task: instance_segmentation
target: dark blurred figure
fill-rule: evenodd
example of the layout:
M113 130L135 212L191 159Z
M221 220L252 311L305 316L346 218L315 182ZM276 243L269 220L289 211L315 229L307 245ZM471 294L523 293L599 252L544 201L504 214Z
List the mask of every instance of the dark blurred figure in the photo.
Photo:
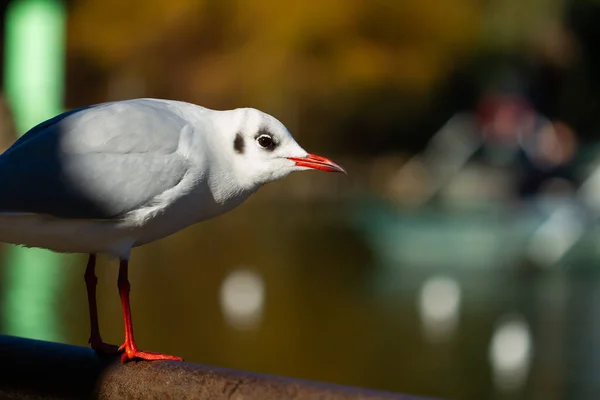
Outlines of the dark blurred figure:
M571 128L563 122L554 122L534 109L533 105L523 94L491 94L483 97L476 112L477 121L482 135L482 152L486 161L512 169L517 175L518 194L522 197L528 197L549 191L572 192L577 183L571 166L577 151L577 139Z

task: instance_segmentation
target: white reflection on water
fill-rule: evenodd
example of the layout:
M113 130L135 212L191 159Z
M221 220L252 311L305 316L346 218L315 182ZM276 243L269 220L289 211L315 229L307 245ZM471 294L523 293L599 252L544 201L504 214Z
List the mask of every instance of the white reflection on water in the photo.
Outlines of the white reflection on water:
M427 279L421 288L419 295L419 300L418 304L420 317L425 336L432 342L441 342L449 340L455 332L458 325L458 320L461 302L461 289L459 283L453 278L442 276L434 276Z
M234 328L240 330L252 330L257 328L261 322L264 308L265 290L263 279L258 273L247 269L240 268L230 273L223 281L220 291L220 303L222 312L227 323Z
M542 224L531 238L528 249L529 256L536 262L543 266L552 266L558 263L563 257L577 242L585 232L585 227L583 223L583 217L574 206L565 205L556 209L546 221Z
M522 388L526 382L530 367L532 355L532 340L529 326L523 317L519 315L512 315L504 317L500 320L493 334L489 350L489 359L491 364L494 382L497 389L503 392L516 391Z

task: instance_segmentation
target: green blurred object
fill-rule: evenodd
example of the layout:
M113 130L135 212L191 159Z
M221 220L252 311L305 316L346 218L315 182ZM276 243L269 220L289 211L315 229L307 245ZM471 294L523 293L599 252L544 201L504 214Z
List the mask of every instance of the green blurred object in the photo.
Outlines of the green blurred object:
M4 82L6 98L12 109L17 129L21 134L42 121L62 112L64 84L64 60L66 11L63 2L58 0L16 0L11 2L6 12L5 45L5 71ZM44 250L23 248L12 246L8 249L5 263L7 264L2 314L4 318L3 325L6 333L20 336L50 340L58 340L62 335L58 326L57 309L53 301L62 282L60 272L61 256Z

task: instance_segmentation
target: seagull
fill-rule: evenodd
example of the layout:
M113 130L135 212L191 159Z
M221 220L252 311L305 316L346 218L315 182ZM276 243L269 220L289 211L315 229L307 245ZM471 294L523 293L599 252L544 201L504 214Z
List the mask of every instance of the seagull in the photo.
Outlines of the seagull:
M280 179L295 171L316 170L345 173L343 168L329 159L308 153L296 142L286 127L275 117L253 108L215 110L180 101L149 98L142 98L96 104L67 111L39 124L28 131L0 156L0 242L66 253L89 253L85 275L90 321L90 346L98 352L112 354L122 352L120 360L182 360L181 357L139 350L134 339L129 297L128 265L132 248L161 239L193 224L216 217L238 206L265 184ZM103 342L98 324L95 267L97 254L105 254L119 259L118 287L124 319L125 341L120 347Z

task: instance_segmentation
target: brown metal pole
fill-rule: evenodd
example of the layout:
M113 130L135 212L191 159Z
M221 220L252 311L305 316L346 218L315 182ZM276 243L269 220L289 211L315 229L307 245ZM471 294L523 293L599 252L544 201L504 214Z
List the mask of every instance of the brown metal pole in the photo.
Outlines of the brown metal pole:
M203 400L305 400L425 400L420 398L390 393L281 377L199 365L186 362L130 362L124 365L118 361L118 357L103 358L98 356L89 348L32 340L0 335L0 399L171 399L184 400L188 399Z

